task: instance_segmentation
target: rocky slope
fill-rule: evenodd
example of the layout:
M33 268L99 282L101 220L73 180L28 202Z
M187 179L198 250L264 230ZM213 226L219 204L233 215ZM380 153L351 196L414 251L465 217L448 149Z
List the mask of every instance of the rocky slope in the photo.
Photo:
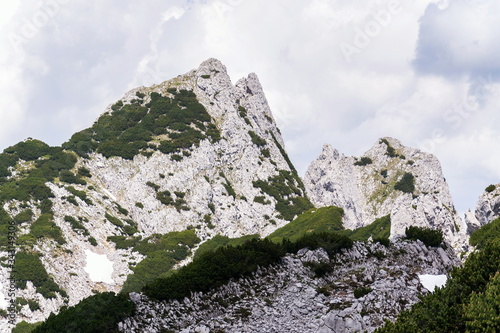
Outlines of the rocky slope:
M108 238L114 236L132 242L161 242L156 235L188 229L194 231L198 243L219 234L234 237L251 234L267 235L304 210L313 207L305 197L302 183L285 153L283 141L274 121L258 78L254 73L232 85L224 66L218 60L208 59L197 69L155 86L134 89L108 108L92 127L75 134L63 147L65 152L56 151L61 160L75 159L66 170L53 161L55 152L41 143L30 139L6 150L2 156L7 161L2 181L7 184L44 177L49 181L39 185L45 196L43 201L36 192L23 199L16 192L2 202L5 218L3 222L19 220L17 228L17 252L33 253L41 259L27 258L38 262L60 290L49 296L29 281L25 287L16 286L15 295L19 312L14 320L41 321L64 305L72 305L96 292L119 291L127 278L146 255L135 250L132 245L116 244ZM112 267L112 274L106 278L92 278L86 268L89 253L104 255ZM0 278L3 294L7 296L8 280L12 275L12 267L5 266L0 269ZM44 152L34 156L21 152L23 146L40 148ZM56 176L45 177L44 171L56 172ZM8 258L5 247L0 257ZM194 247L186 245L187 254Z
M442 229L447 241L459 252L467 249L467 229L463 221L457 214L438 160L435 156L403 145L398 140L391 138L382 138L360 158L345 156L326 144L320 155L309 167L304 178L307 194L316 207L335 205L345 210L345 227L352 229L372 223L375 219L391 214L391 238L403 235L407 226L412 225Z
M256 272L252 277L240 279L208 293L198 293L181 301L159 302L150 300L139 294L132 294L131 298L137 305L137 314L118 325L122 332L162 332L166 331L191 332L347 332L372 331L383 324L385 319L393 320L400 311L407 309L418 300L419 295L429 293L418 280L421 274L445 274L459 262L451 249L446 251L441 248L427 247L419 241L413 243L398 242L387 248L377 243L355 243L354 247L330 258L323 249L312 251L305 249L296 254L284 257L281 264ZM334 271L323 276L316 276L311 267L321 263L334 265Z

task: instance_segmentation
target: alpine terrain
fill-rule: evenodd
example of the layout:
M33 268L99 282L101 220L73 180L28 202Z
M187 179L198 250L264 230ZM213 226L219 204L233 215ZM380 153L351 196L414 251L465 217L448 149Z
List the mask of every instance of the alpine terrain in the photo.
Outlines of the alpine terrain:
M284 142L255 73L232 84L224 65L216 59L207 59L198 68L157 85L133 89L107 108L92 126L76 133L58 148L30 138L5 149L0 156L0 332L263 332L464 331L498 326L498 308L486 308L498 287L499 187L490 184L480 198L475 212L468 211L463 219L457 214L437 157L407 146L393 138L382 138L361 157L346 157L327 144L302 179L286 154ZM427 326L414 320L425 318Z

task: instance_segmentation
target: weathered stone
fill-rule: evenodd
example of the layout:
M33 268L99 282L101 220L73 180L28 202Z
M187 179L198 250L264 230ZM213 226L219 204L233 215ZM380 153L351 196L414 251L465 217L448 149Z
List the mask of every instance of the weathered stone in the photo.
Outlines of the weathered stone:
M304 183L310 199L318 207L335 205L345 210L344 227L352 229L370 224L376 219L387 215L391 215L391 239L405 234L405 228L410 225L437 228L443 231L446 240L459 252L466 250L468 238L465 224L455 211L452 199L439 162L435 156L403 145L398 140L391 138L383 138L362 156L367 160L344 156L329 145L325 145L319 157L311 163L304 178ZM407 172L414 176L414 189L411 194L395 189L394 186ZM389 146L393 149L391 157Z
M183 332L192 332L198 327L220 328L227 332L359 332L365 331L372 332L387 319L392 320L401 312L419 300L418 296L429 292L419 283L418 274L445 274L449 268L442 263L441 256L446 256L454 265L459 263L452 250L443 250L444 254L437 248L426 248L426 257L414 259L416 254L424 252L421 244L406 242L398 242L386 249L386 257L381 260L365 255L357 261L350 260L353 253L368 253L368 249L378 251L382 250L382 244L367 244L356 242L352 248L332 258L336 263L344 263L331 273L319 278L301 261L305 255L313 262L324 256L324 249L299 251L298 255L289 255L282 260L282 264L268 268L262 268L251 277L239 279L206 294L198 293L194 296L181 302L155 302L146 298L132 297L140 310L135 316L124 321L122 327L137 327L129 330L121 329L125 332L142 332L146 329L156 333L169 327L180 327ZM371 282L361 284L372 289L366 296L356 299L354 295L353 276L374 275L378 272ZM225 308L212 300L217 297L230 301ZM248 317L240 318L237 309L249 309ZM152 323L147 318L156 318ZM175 314L168 309L176 309ZM194 306L197 310L191 311Z

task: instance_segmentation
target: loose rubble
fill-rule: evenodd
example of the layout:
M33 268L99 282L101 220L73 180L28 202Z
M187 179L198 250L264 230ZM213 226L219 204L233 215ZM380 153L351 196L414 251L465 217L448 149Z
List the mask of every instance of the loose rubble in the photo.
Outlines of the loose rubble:
M281 264L260 270L252 276L233 281L208 293L196 293L181 301L154 301L141 294L131 294L131 298L137 305L137 314L118 325L123 332L163 332L167 331L192 332L372 332L387 320L394 320L399 313L419 301L418 296L429 293L420 283L418 274L445 274L455 265L460 263L451 248L446 249L427 247L419 241L413 242L400 241L392 244L389 248L377 243L357 243L350 249L329 259L327 253L322 249L312 251L304 249L295 254L284 257ZM316 276L310 267L319 263L330 263L334 265L334 271L322 277ZM361 287L372 289L365 295L356 299L353 291Z

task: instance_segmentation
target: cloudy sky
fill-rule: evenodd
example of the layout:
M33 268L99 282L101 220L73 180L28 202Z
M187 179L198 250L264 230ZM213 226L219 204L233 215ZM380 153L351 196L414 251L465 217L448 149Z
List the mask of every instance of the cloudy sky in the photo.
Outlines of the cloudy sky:
M104 109L133 87L161 82L197 67L205 58L216 57L226 65L233 82L251 72L257 73L265 90L273 113L283 134L288 152L302 176L311 161L317 157L324 143L328 143L345 154L359 156L383 136L393 136L409 146L417 147L437 155L441 162L459 212L474 207L478 197L487 185L500 182L500 131L500 28L500 3L493 0L387 0L150 0L144 1L120 0L89 1L81 0L10 0L0 6L0 151L28 137L40 139L52 145L60 145L74 132L90 126Z

